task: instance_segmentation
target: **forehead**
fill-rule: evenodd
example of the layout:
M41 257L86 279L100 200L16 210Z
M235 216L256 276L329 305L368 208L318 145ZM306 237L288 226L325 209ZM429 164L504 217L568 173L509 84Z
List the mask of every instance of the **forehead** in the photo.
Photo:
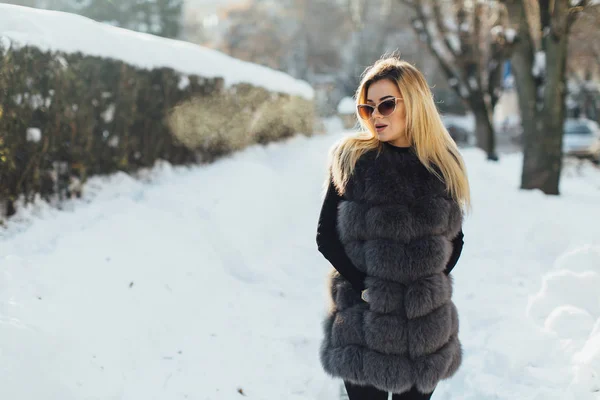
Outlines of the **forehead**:
M381 98L387 96L400 97L401 95L396 83L393 82L387 79L383 79L375 82L370 85L367 91L367 100L375 102L379 102Z

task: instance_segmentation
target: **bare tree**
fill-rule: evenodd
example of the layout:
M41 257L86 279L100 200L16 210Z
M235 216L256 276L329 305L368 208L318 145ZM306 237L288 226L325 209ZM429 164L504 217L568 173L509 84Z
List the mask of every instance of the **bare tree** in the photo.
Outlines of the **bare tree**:
M339 73L341 66L341 49L348 39L351 27L348 19L341 4L328 0L281 0L286 8L286 13L290 21L288 28L291 32L291 41L288 50L292 55L287 62L286 70L292 71L294 76L311 82L315 78L325 75L333 76Z
M583 117L600 122L600 85L593 83L600 79L600 6L594 7L585 7L573 25L569 38L567 62L567 75L569 92L567 96L567 117Z
M582 79L591 80L594 75L600 78L600 5L597 6L585 7L573 25L569 39L568 49L567 70L567 74L579 74Z
M391 1L387 0L374 3L369 3L364 0L347 0L345 4L346 19L351 22L351 32L343 50L344 62L344 67L339 75L339 81L345 92L353 93L359 83L361 75L366 67L370 65L385 53L399 50L406 59L407 53L416 53L415 45L410 46L412 41L407 38L406 31L401 28L407 25L401 14L392 12L391 7Z
M571 27L583 8L588 5L588 0L502 0L509 12L511 23L518 31L512 55L512 60L523 127L523 165L521 181L521 189L541 189L544 193L558 195L560 174L562 166L562 141L565 112L567 46Z
M497 160L493 119L493 110L501 93L502 83L501 79L503 62L508 56L509 43L512 38L511 32L504 29L507 18L505 9L498 6L496 2L477 2L461 0L398 0L401 4L410 6L414 12L412 27L420 39L425 42L446 75L450 85L474 115L476 123L476 135L477 145L486 152L489 160Z
M328 0L284 0L273 2L252 0L242 3L234 4L224 10L222 18L228 26L227 30L218 46L219 49L235 57L285 71L295 77L311 82L315 76L338 73L341 65L340 50L348 37L349 27L341 6Z
M235 4L224 10L223 15L228 24L228 28L219 45L219 49L236 58L264 65L276 69L281 69L282 59L286 50L286 45L290 38L285 36L281 28L283 21L281 15L272 12L265 6L256 1L252 1L242 4Z

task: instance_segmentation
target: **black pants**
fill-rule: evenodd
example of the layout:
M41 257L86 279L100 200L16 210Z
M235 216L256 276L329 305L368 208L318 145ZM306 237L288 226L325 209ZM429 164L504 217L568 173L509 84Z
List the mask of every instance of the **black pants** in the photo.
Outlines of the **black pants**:
M388 400L388 393L370 386L358 386L346 381L344 381L345 386L350 400ZM393 394L392 399L395 400L430 400L433 393L424 394L418 391L414 387L410 391L398 394Z

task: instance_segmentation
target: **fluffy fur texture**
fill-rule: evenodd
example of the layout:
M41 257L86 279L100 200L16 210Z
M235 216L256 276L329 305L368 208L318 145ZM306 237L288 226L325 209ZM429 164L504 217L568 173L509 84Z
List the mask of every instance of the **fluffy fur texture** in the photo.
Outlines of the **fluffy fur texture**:
M372 385L382 390L399 393L409 390L413 386L423 392L432 392L439 381L453 375L461 365L462 351L458 336L458 313L451 300L452 286L451 278L443 273L452 251L451 239L458 235L462 222L461 208L446 194L444 183L427 171L412 152L398 153L385 147L379 157L374 150L363 155L347 185L345 196L338 209L338 229L347 253L356 266L368 275L365 282L369 295L369 304L360 300L360 294L336 271L332 271L330 284L331 310L324 322L324 339L321 346L321 363L328 374L356 383Z

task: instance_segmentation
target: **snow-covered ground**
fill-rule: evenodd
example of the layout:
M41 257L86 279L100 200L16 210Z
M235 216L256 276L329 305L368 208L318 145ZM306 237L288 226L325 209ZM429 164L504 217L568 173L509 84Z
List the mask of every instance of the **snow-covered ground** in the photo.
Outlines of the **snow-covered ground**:
M342 134L334 133L311 138L296 137L286 142L253 147L207 166L183 168L161 164L138 180L122 174L90 180L83 199L71 201L62 212L38 204L22 210L0 235L0 398L57 400L106 399L235 399L244 398L272 400L330 400L338 398L340 383L323 374L317 358L322 319L326 308L325 279L330 267L316 250L315 233L321 199L327 150ZM441 383L433 400L598 400L600 363L600 208L600 172L587 163L582 169L566 166L559 197L546 197L537 191L519 192L520 155L505 155L499 163L489 163L478 149L463 150L470 175L475 210L465 222L465 248L454 273L455 300L460 312L461 336L465 352L464 365L453 379Z
M0 4L0 43L4 46L31 45L46 50L62 51L67 53L82 52L87 55L114 58L142 68L170 67L184 74L193 74L205 77L223 77L226 85L242 82L254 84L272 91L294 94L310 99L314 97L314 91L307 82L295 79L289 75L266 67L236 59L218 51L187 42L163 38L148 34L136 32L96 22L92 20L75 14L30 8L5 4Z

